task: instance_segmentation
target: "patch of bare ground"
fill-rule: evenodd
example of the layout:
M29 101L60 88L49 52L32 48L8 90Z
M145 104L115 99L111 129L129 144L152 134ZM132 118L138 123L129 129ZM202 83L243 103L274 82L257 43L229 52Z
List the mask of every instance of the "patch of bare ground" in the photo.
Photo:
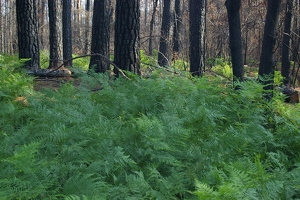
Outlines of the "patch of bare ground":
M80 80L76 78L70 77L39 77L35 78L34 83L34 90L39 91L44 88L51 89L55 91L63 85L63 84L67 83L71 83L77 86L80 84Z

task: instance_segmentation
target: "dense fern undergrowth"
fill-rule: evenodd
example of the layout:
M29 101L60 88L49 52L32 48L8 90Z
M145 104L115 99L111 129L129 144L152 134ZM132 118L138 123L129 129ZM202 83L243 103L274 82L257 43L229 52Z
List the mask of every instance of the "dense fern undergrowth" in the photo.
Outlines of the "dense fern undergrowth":
M132 75L130 80L123 78L112 80L104 74L94 74L82 77L81 86L75 87L71 84L66 84L56 91L45 89L37 92L32 90L32 79L11 67L16 64L11 60L9 66L0 61L0 194L0 199L122 199L206 199L210 200L239 199L300 199L300 118L298 105L288 105L283 103L283 96L276 93L272 102L266 102L261 98L262 86L257 83L249 81L241 84L241 90L236 91L223 83L217 78L196 78L166 74L162 70L158 75L143 79ZM15 101L20 95L27 101ZM91 90L101 86L102 90Z

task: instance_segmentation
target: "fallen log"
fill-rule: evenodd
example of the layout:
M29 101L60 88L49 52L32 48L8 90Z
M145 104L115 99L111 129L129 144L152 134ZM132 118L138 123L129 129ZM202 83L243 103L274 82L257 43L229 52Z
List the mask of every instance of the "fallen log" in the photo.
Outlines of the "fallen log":
M285 86L281 88L281 92L285 95L286 95L285 102L290 103L299 103L299 92L296 90L287 86Z

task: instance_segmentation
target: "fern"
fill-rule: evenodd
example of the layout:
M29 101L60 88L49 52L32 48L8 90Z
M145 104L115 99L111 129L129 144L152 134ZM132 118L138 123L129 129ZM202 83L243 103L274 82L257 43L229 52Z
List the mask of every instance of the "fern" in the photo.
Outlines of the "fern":
M28 94L17 90L11 93L2 91L1 101L8 109L0 114L0 176L0 199L161 199L192 199L196 198L205 199L294 199L299 198L299 120L299 110L297 105L287 107L276 93L274 101L266 102L261 97L263 86L253 81L241 83L241 90L235 91L216 78L193 78L188 76L164 74L157 72L158 76L145 79L134 77L130 81L122 78L113 81L106 75L91 74L82 76L82 84L78 87L66 84L56 91L46 90ZM13 102L12 96L24 94L28 102L27 106ZM9 85L3 85L3 91L10 91Z

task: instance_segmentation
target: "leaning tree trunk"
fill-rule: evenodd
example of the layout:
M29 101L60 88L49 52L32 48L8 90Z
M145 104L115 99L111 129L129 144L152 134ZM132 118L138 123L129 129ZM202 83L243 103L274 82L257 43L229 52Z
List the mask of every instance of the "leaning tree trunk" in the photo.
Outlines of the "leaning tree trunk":
M39 45L37 28L36 9L36 2L33 0L16 0L16 6L18 33L18 37L19 59L30 59L25 64L27 69L31 71L35 71L40 69L39 50Z
M129 71L140 75L140 69L139 46L140 21L140 0L116 0L116 13L115 30L114 53L114 62L120 69ZM119 70L115 67L114 71L117 76L119 75Z
M109 60L110 28L110 18L111 14L110 12L111 4L111 0L94 0L93 18L92 21L92 30L91 53L94 54L101 54L108 58ZM89 68L93 70L98 73L101 72L101 73L106 72L109 68L109 64L103 60L100 56L92 56L90 60Z
M265 91L264 96L267 100L271 100L273 96L274 73L275 69L275 63L274 58L275 46L277 35L276 31L277 27L281 0L268 0L268 5L265 23L263 40L262 43L262 49L260 58L259 73L260 78L262 83L266 86L264 86Z
M190 34L190 43L189 47L190 55L189 57L190 61L190 71L193 76L202 76L205 70L205 39L206 25L205 21L206 17L206 0L201 0L200 2L197 0L190 0L189 3L189 9L190 17L189 22L190 28L189 26Z
M283 84L287 86L290 82L290 48L291 30L292 18L293 0L287 0L285 17L284 26L284 31L282 43L282 62L281 73L284 78Z
M172 44L173 30L174 18L175 0L164 0L163 9L163 14L161 30L160 42L159 49L158 60L158 64L161 66L169 66L171 65L170 61L172 56Z
M231 56L233 72L233 80L234 82L239 81L243 81L244 71L243 59L243 55L241 31L240 12L241 4L241 0L226 0L225 4L227 9L228 16L229 30L230 44Z

